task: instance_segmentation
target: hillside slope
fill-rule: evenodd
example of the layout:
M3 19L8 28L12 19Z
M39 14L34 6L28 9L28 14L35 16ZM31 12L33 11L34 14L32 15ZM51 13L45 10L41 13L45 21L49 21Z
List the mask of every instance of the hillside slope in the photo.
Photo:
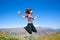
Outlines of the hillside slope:
M34 38L36 40L60 40L60 32L56 32L58 33L49 34L45 36L40 36L38 37L39 36L33 35L37 37ZM25 37L26 38L22 37L22 38L18 36L14 36L9 34L3 33L5 32L0 32L0 40L29 40L28 36L27 38Z
M21 40L16 37L12 35L4 33L5 32L0 32L0 40Z
M48 36L42 36L35 40L60 40L60 32L57 32L57 33L46 35Z

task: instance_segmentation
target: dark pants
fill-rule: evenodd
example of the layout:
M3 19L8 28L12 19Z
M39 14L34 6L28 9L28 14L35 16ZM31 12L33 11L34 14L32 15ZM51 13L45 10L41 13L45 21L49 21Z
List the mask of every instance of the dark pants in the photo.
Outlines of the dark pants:
M27 23L29 24L25 27L23 28L30 34L32 34L32 31L36 33L37 31L33 24L31 23Z

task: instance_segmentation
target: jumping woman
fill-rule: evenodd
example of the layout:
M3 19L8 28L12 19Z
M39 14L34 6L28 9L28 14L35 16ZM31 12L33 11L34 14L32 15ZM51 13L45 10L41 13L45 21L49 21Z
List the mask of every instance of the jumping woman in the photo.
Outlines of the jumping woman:
M18 10L18 15L19 13L22 18L27 18L28 19L28 23L26 27L23 28L30 34L30 37L32 37L32 32L38 33L37 32L37 31L32 22L35 18L36 20L36 16L34 19L32 16L32 10L28 8L24 11L26 12L26 16L23 16L21 12L19 11Z

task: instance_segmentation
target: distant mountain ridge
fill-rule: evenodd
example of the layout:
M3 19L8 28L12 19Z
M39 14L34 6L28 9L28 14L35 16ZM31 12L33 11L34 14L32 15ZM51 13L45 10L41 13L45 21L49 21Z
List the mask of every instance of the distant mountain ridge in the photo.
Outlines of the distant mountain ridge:
M0 29L0 31L6 32L6 33L14 35L24 35L28 34L26 30L22 27L23 28L12 28L4 29ZM37 31L38 34L41 35L45 35L50 34L55 32L57 31L50 28L48 28L36 27Z

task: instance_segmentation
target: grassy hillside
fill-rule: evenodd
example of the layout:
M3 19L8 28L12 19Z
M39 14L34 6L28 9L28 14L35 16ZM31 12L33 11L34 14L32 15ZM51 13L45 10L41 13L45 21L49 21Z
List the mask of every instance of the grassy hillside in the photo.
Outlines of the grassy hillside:
M21 40L16 37L9 34L3 33L5 32L0 32L0 40Z
M57 33L46 35L48 36L42 36L36 39L39 40L60 40L60 32L57 32Z
M5 32L0 32L0 40L29 40L27 36L27 38L14 36L9 34L3 33ZM46 35L48 36L40 36L38 37L39 36L33 35L36 36L35 39L36 40L60 40L60 32L57 32L57 33Z

